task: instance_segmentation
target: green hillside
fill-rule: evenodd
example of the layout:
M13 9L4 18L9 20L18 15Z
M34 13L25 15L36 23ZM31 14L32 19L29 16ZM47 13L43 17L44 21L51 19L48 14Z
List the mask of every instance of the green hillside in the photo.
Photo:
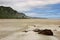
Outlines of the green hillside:
M24 19L28 17L23 13L19 13L15 10L14 10L10 7L8 7L0 6L0 19Z

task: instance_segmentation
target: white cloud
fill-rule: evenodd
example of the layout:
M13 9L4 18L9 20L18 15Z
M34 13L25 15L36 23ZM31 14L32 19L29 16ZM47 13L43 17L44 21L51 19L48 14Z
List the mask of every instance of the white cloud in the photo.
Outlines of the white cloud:
M27 15L33 17L40 17L40 14L34 13L24 13Z
M40 6L43 7L45 5L58 3L60 2L60 0L0 0L0 5L4 5L7 6L5 5L10 6L19 11L28 11L32 9L32 7Z

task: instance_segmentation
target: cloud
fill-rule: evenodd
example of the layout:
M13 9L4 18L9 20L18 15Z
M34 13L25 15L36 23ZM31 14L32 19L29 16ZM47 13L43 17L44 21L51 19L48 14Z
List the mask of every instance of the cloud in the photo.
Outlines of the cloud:
M60 0L0 0L0 5L9 6L10 6L15 9L19 11L28 11L35 7L40 6L38 7L42 7L46 5L51 4L59 3L60 1Z
M34 8L31 10L25 13L26 14L29 16L35 17L39 17L48 18L60 18L60 3L56 4L53 4L45 5L45 7L41 8L35 7L37 8Z
M24 13L27 15L33 17L37 17L38 15L38 14L33 12L31 13Z

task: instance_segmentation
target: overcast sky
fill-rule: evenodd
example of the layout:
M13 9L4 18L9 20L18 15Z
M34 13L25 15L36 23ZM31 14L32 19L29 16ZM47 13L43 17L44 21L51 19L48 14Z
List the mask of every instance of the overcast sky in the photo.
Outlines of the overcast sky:
M26 15L34 17L39 17L52 18L60 18L60 0L0 0L0 6L9 6L16 10L20 12L24 12Z

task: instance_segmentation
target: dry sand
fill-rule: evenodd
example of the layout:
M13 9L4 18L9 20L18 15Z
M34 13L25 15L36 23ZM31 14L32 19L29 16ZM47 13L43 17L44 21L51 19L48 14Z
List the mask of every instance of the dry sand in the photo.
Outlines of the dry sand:
M60 27L59 29L60 24L60 20L57 20L53 19L55 20L51 19L0 19L0 40L60 40ZM36 29L34 27L35 24L36 28L43 29L51 29L53 31L54 35L55 36L49 36L38 34L32 31L31 30ZM30 30L29 32L25 33L26 32L21 32L25 30Z

